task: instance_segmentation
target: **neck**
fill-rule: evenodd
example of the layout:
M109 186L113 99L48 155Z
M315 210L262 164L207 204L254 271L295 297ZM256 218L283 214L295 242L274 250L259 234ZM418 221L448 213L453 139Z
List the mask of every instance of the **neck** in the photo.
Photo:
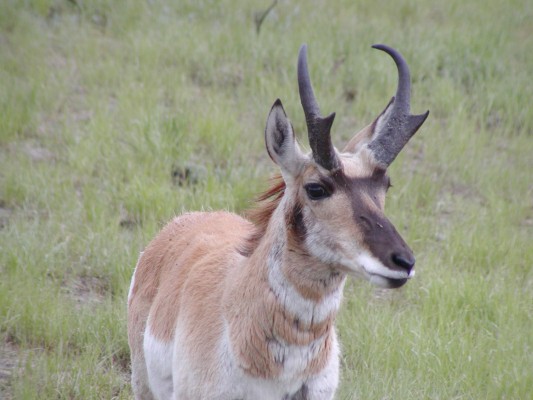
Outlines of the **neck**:
M292 319L292 330L297 337L306 336L312 341L323 336L332 328L342 297L342 292L345 280L345 275L336 271L314 259L304 250L303 245L289 238L290 233L281 226L274 230L273 239L266 265L269 286L287 320ZM290 343L290 337L286 337L287 342Z
M225 318L228 325L229 338L235 355L241 367L252 376L270 378L288 373L311 374L318 371L325 366L335 341L334 322L341 300L345 276L316 261L305 252L302 247L291 243L290 233L285 227L282 207L278 207L273 216L265 234L251 256L244 259L244 264L233 270L233 275L228 277L228 289L225 295ZM293 371L287 366L292 365L290 360L295 354L292 349L298 349L297 353L304 356L305 362L299 364L298 371Z

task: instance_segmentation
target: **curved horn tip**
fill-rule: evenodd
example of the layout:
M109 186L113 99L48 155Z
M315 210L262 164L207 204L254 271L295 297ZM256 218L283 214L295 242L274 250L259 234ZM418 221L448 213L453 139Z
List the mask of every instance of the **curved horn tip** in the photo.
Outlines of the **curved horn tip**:
M396 93L397 106L404 110L405 114L409 113L410 105L410 95L411 87L409 67L405 59L399 51L389 46L381 44L376 44L371 47L373 48L384 51L392 58L398 69L398 85Z
M410 74L408 65L405 59L401 53L397 50L389 46L382 44L376 44L371 47L385 52L393 59L397 66L399 70L400 78L404 77L406 79L410 81Z
M396 60L398 58L403 59L403 57L399 51L387 45L381 44L375 44L371 46L371 47L385 52L391 56Z
M384 44L377 43L372 45L372 48L375 49L384 51L388 53L390 52L394 52L397 50L393 48Z

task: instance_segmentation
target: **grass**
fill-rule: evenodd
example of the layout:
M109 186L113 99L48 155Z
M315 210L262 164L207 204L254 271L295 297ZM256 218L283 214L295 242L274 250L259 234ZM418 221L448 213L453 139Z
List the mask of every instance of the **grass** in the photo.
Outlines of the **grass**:
M410 62L413 80L413 113L431 110L430 118L391 168L393 184L386 211L417 254L417 277L399 292L380 292L363 282L349 281L338 326L343 346L343 376L337 399L527 399L533 391L533 135L532 85L533 5L526 1L398 1L278 2L256 35L254 13L267 9L269 1L216 2L112 1L6 0L0 6L0 347L0 397L18 399L49 398L131 398L125 308L129 280L138 254L166 220L186 209L214 209L245 210L275 170L264 150L262 133L269 107L280 96L299 134L305 131L294 78L298 45L307 42L313 79L323 111L337 111L333 140L339 146L378 114L394 91L396 76L391 60L368 46L379 41L399 48Z

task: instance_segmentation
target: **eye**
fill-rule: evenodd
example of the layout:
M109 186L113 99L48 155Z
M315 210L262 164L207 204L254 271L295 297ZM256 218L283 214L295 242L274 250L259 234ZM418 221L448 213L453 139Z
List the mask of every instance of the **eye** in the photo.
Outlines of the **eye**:
M326 198L330 196L329 192L325 187L320 184L316 183L311 183L304 186L308 196L311 200L318 200Z

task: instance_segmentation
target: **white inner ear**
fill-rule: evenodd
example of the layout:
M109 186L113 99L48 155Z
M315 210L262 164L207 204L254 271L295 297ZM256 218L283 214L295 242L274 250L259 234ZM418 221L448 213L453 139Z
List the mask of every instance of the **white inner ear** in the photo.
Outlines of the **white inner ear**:
M265 132L265 139L268 152L270 156L273 160L281 169L282 174L285 180L295 177L300 171L305 162L305 157L301 151L295 138L291 124L285 113L281 103L274 105L268 117Z
M392 110L392 107L394 103L394 101L392 101L377 119L372 138L373 139L378 136L383 129L384 129L385 125L388 120Z

